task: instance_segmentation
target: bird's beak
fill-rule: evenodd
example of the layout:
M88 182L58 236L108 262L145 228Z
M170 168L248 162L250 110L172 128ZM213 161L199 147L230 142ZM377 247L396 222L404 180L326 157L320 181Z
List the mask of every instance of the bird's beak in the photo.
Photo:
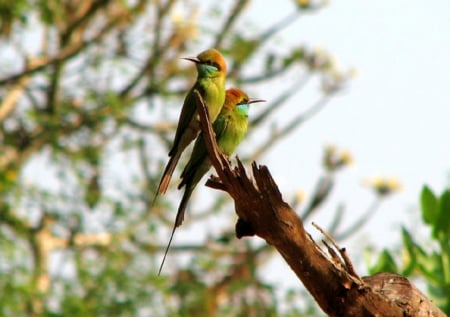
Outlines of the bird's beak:
M266 102L266 100L260 99L250 98L248 102L248 104L263 102Z
M180 59L184 59L195 63L199 63L200 61L198 58L194 57L183 57Z

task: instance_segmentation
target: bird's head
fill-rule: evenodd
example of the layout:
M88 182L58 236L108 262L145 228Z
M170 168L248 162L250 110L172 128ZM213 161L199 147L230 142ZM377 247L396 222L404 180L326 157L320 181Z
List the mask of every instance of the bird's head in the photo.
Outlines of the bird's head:
M236 108L246 114L248 114L249 105L253 103L264 102L266 101L262 99L249 98L247 94L241 90L236 88L231 88L226 90L226 95L225 102L223 107L225 111L230 110Z
M200 76L211 77L225 76L227 69L225 59L219 51L215 49L209 49L202 52L196 57L187 57L182 59L191 61L195 63Z

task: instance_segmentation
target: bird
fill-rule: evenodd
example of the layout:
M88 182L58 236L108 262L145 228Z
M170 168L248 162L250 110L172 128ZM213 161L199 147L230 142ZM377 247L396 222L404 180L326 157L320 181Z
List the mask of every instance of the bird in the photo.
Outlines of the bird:
M226 98L222 109L217 119L213 124L213 128L218 147L225 155L230 156L235 150L246 134L248 127L248 114L250 104L265 101L261 99L250 99L245 92L236 88L231 88L226 91ZM178 209L176 217L172 231L158 274L160 274L174 235L176 228L182 224L187 204L192 193L198 183L201 179L208 171L212 164L207 151L203 136L201 133L196 140L190 159L181 174L181 181L177 188L180 189L186 187Z
M225 101L225 83L227 68L225 59L218 50L213 48L204 51L195 57L185 57L184 59L195 63L197 70L197 80L186 96L182 108L179 118L174 140L168 155L170 157L163 173L153 202L155 202L158 195L166 192L174 171L176 167L181 155L185 149L198 135L200 128L195 93L195 89L199 92L207 107L210 121L214 122L219 114Z

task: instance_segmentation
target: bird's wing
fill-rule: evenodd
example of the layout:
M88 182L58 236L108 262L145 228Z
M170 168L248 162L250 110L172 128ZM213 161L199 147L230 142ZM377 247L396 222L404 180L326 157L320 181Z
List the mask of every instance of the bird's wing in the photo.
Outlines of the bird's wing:
M221 138L226 134L225 132L229 123L229 119L227 115L221 115L223 116L219 116L213 124L213 129L215 133L215 137L217 144Z
M202 132L197 139L194 146L190 159L186 166L181 175L182 180L178 187L181 188L185 185L190 182L193 178L199 166L201 166L207 157L208 155ZM215 133L216 142L218 142L225 134L229 120L224 116L219 116L213 125L213 129Z
M204 95L204 88L200 85L196 84L189 92L186 97L182 108L177 128L171 152L175 150L179 145L179 141L180 142L183 134L191 131L187 131L192 120L196 112L197 108L196 100L194 92L195 88L199 91L201 95Z

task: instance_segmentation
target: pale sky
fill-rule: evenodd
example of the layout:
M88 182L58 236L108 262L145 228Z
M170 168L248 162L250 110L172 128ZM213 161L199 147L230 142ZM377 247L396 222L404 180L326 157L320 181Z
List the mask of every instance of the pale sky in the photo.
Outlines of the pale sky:
M400 224L410 225L419 218L417 206L420 190L423 184L428 184L437 192L441 192L448 183L450 165L450 1L373 1L347 0L343 1L331 1L327 7L317 13L302 17L279 36L284 44L289 43L295 45L302 43L327 49L344 67L356 67L359 75L351 83L347 92L333 100L321 113L276 146L260 162L268 166L285 196L300 188L310 193L320 171L319 164L324 144L331 143L350 150L356 162L354 167L339 174L337 190L324 209L314 221L326 226L327 221L339 202L345 202L351 219L367 208L373 198L372 193L360 184L362 178L380 175L396 177L403 183L403 191L387 199L365 229L343 245L353 248L355 254L350 253L352 257L361 259L364 243L375 243L381 248L400 244ZM253 22L268 25L270 21L277 21L293 8L289 1L278 1L276 9L259 1L254 1L248 18ZM271 270L272 279L288 283L292 276L287 265L285 270ZM293 103L277 114L280 120L290 115L297 104ZM270 96L262 95L257 97L270 99ZM367 238L361 241L361 234L365 234ZM382 233L375 237L374 232Z
M334 1L317 14L306 16L283 32L284 42L296 44L304 42L313 47L321 47L332 53L343 67L357 67L358 75L351 83L346 93L337 97L318 115L289 137L280 142L263 161L267 164L285 189L303 187L302 183L313 185L317 170L313 170L318 164L323 144L332 143L348 149L353 153L356 163L352 170L341 173L342 183L351 181L349 173L359 187L360 179L368 176L383 175L397 177L404 185L404 192L390 198L380 213L403 213L411 204L416 204L419 191L423 183L429 184L439 192L444 188L450 169L450 123L449 89L450 85L450 2L438 1L429 4L419 1L380 1L368 3L356 1ZM276 18L273 9L255 6L254 15L262 21L275 20L283 15L283 3L289 9L289 3L280 2L280 15ZM359 206L358 200L365 200L369 197L361 197L369 190L355 193L353 187L344 193L350 205ZM292 108L288 106L279 117L288 116L298 105L292 102ZM292 177L293 167L299 169L299 180ZM301 165L292 161L301 159ZM309 172L313 173L311 182Z

